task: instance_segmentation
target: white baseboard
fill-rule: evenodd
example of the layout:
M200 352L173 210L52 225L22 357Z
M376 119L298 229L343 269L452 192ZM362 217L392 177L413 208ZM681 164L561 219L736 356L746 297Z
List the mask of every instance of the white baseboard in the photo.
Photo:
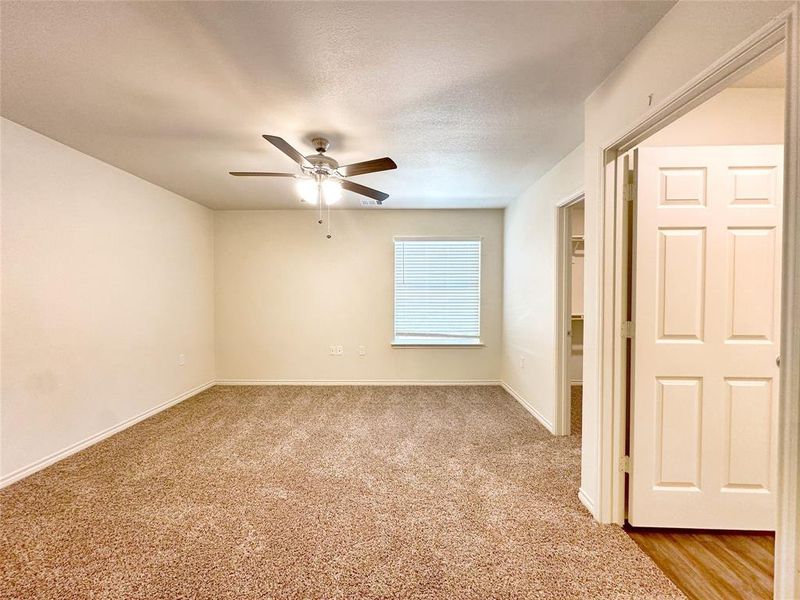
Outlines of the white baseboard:
M8 474L0 478L0 489L22 479L102 440L191 397L213 386L215 382L213 380L191 389L160 404L118 424L67 447L33 463Z
M218 379L215 384L220 385L261 386L492 386L501 385L500 380L385 380L381 379L375 380L276 380L254 379Z
M500 385L516 400L533 416L552 434L554 434L555 429L553 424L547 419L536 409L532 406L517 392L506 383L501 381Z
M578 497L580 501L583 505L595 519L597 518L595 512L594 502L591 500L582 488L579 488L578 493Z

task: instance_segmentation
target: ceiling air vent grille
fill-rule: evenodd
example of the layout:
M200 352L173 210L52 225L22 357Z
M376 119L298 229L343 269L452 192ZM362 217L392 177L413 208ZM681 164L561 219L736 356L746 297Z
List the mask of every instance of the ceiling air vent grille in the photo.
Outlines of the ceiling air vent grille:
M375 207L379 205L375 199L367 198L360 198L360 202L361 206L366 207Z

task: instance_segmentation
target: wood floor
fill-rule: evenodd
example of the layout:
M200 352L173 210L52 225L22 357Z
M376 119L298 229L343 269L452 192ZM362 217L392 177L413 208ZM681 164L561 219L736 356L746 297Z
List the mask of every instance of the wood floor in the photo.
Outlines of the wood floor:
M727 599L772 599L774 560L774 534L757 532L727 532L634 528L626 527L626 531L660 568L690 599L704 600Z

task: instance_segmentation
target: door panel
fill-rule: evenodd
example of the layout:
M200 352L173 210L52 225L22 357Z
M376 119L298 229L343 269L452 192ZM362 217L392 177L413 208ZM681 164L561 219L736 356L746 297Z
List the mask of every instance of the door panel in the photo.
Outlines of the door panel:
M729 271L726 310L728 329L727 342L756 343L771 342L773 337L773 327L776 321L774 280L776 240L774 228L728 228L728 243Z
M688 229L660 228L658 232L659 252L657 260L660 267L658 274L658 283L657 310L659 325L658 340L702 341L705 306L705 229Z
M655 486L659 488L682 488L694 491L700 489L702 397L702 380L698 378L687 378L679 379L657 378L656 407L656 453L658 461Z
M640 148L638 155L634 294L633 389L631 408L631 472L628 521L637 526L774 530L777 435L777 392L779 333L780 236L783 147L779 146L730 146L726 147Z
M724 447L724 465L727 469L723 484L723 490L745 489L769 491L771 460L770 443L772 439L772 381L768 379L736 379L728 378L723 432L725 436Z

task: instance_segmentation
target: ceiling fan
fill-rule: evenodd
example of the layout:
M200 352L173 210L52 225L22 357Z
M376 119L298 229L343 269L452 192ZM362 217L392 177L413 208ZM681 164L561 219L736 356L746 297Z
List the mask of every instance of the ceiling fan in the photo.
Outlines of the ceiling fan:
M323 203L330 205L338 201L341 196L341 190L345 189L373 199L381 206L390 195L345 179L349 177L398 168L392 159L387 157L341 166L332 157L325 155L331 142L321 137L312 138L312 143L317 153L305 156L280 137L263 134L263 138L269 142L299 165L301 174L266 172L252 172L232 171L229 175L238 176L271 177L290 177L298 179L297 188L302 200L310 204Z

